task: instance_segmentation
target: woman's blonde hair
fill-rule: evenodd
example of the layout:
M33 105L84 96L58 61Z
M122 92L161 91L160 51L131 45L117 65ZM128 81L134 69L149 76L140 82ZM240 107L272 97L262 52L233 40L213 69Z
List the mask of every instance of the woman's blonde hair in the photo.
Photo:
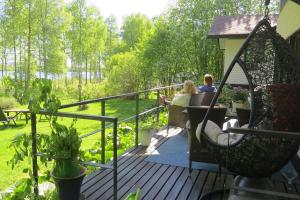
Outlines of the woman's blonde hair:
M197 94L197 90L198 91L193 81L189 80L187 80L184 82L183 89L182 88L181 93L196 94Z

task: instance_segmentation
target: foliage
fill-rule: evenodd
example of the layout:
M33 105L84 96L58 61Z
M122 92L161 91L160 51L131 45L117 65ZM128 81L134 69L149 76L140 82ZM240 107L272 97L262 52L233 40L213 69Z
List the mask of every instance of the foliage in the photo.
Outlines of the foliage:
M110 60L108 61L109 71L107 71L108 76L105 88L108 94L113 95L111 94L129 93L133 91L137 91L139 86L139 80L140 70L139 72L140 61L135 52L125 52L127 53L122 53L112 56Z
M77 130L73 126L75 122L74 120L70 127L66 127L66 126L58 123L55 114L57 112L60 105L60 100L51 92L52 88L52 84L51 81L44 79L36 79L33 83L34 93L33 91L30 99L29 110L36 113L39 112L42 108L46 111L50 113L49 119L49 123L52 130L51 134L47 143L47 149L43 152L47 157L55 160L54 170L53 171L56 176L65 177L72 177L78 175L80 172L78 160L79 150L81 144L81 140L78 135Z
M125 44L125 48L128 50L136 48L141 43L146 40L147 36L152 33L151 32L153 25L151 21L144 15L140 14L135 14L125 17L124 22L122 28L123 32L122 39Z
M1 97L0 100L0 108L5 109L15 108L17 104L16 100L12 97Z
M80 172L78 159L79 153L79 149L81 144L81 140L78 135L77 130L73 126L67 127L64 125L59 124L55 121L52 121L52 126L53 126L46 152L48 157L55 159L55 166L53 171L56 176L63 177L72 177L77 176ZM66 168L68 164L72 165L68 168ZM70 161L67 164L66 161Z
M133 14L125 17L120 31L118 28L115 16L110 16L104 20L101 12L85 0L64 1L60 0L14 0L12 1L4 1L2 7L3 13L0 17L0 45L2 69L3 75L8 75L7 71L12 70L12 81L7 87L7 92L14 96L22 104L27 103L31 82L36 75L36 69L40 77L59 79L65 78L77 83L76 88L72 87L72 92L80 102L84 96L84 83L99 83L105 79L108 84L107 91L100 91L101 95L123 90L121 86L125 81L126 89L120 93L130 90L145 89L160 85L169 85L175 82L181 82L186 79L193 79L196 83L206 73L212 73L216 79L220 79L223 73L222 53L216 40L207 39L207 35L215 16L231 15L264 14L263 0L245 0L237 1L233 0L221 1L210 0L206 1L190 0L179 0L171 6L167 7L164 13L152 19L148 18L142 14ZM115 56L125 60L116 64L119 67L112 67L111 61ZM270 4L270 11L274 13L278 7L278 1ZM123 79L126 73L133 74L134 85L129 78ZM117 88L109 89L112 82L118 86ZM71 71L71 77L65 73ZM127 71L123 68L131 68Z
M239 85L238 87L234 87L233 89L232 98L233 101L238 102L244 103L246 102L249 95L249 91L246 89L241 88Z
M31 112L36 113L37 113L43 108L51 114L54 114L58 109L61 104L60 100L57 98L55 94L51 93L52 89L52 83L50 80L46 79L40 79L36 78L32 83L29 105L28 107ZM52 120L52 118L49 119Z
M135 137L135 133L134 124L130 123L123 123L119 125L118 130L118 139L117 143L118 149L122 149L122 151L125 151L134 146ZM81 154L81 159L87 161L97 162L101 162L100 156L102 151L101 147L101 143L102 142L98 141L91 147L87 149L82 149ZM113 136L112 129L108 129L106 134L105 141L105 147L106 153L113 152ZM110 157L106 156L106 162L110 160Z
M38 196L34 195L31 185L32 185L33 179L25 178L23 180L22 178L16 186L13 192L5 195L4 198L4 200L59 200L55 191L49 192L47 193L42 196Z
M0 168L3 169L1 174L2 178L0 181L0 190L3 190L23 177L28 177L28 170L26 173L22 173L23 169L31 169L31 157L25 157L12 170L11 166L7 166L5 161L10 159L14 153L14 147L8 148L7 145L14 137L20 133L27 133L29 139L31 130L30 123L27 126L23 117L17 121L18 126L10 128L6 128L0 125L0 141L3 145L0 146L0 159L5 162L0 163ZM135 115L135 100L121 99L111 100L106 102L106 114L109 116L116 116L121 120L129 117ZM84 153L90 156L89 159L81 158L81 160L88 161L100 161L101 155L100 135L99 133L82 140L81 149ZM118 155L122 154L125 150L134 147L134 137L135 123L129 123L128 126L132 128L133 132L132 134L120 134L120 130L118 130L120 144L118 150ZM78 131L79 134L89 133L99 128L99 123L95 121L83 120L78 120L74 126ZM39 178L43 175L49 177L53 162L48 162L46 157L42 156L39 156ZM38 121L37 126L38 136L42 133L51 134L51 128L46 120ZM99 115L101 104L99 103L89 104L89 109L81 112L83 114ZM140 110L142 111L146 108L150 108L152 104L155 104L155 99L156 95L151 95L149 100L140 99ZM72 119L58 117L58 123L68 124L72 124ZM107 162L111 160L112 155L112 151L106 149L105 155ZM61 110L64 112L77 112L75 107ZM40 159L45 159L48 165L47 164L48 171L46 168L40 161ZM67 100L60 99L64 103L73 103L73 100ZM106 134L113 132L108 127L106 131ZM90 167L88 172L90 172L96 169L94 167ZM98 145L93 146L97 141ZM42 152L44 150L38 150L38 152ZM125 140L122 135L126 136ZM36 118L40 118L38 114ZM108 143L112 143L110 139ZM27 151L30 153L31 149Z
M154 129L158 130L160 129L167 124L166 114L165 116L164 113L161 114L159 120L159 122L156 121L156 117L157 116L153 115L154 114L156 113L151 113L153 114L150 116L146 116L146 118L141 121L141 129L144 130Z
M47 159L53 159L55 160L53 172L56 176L65 177L71 177L76 176L80 173L78 161L79 151L81 140L78 135L77 130L73 128L74 122L70 127L57 123L57 117L53 116L57 111L60 105L60 101L55 95L51 93L52 87L51 81L44 79L37 79L32 82L32 91L30 97L30 101L29 108L31 112L38 113L42 108L50 113L50 117L48 117L50 127L52 131L50 135L44 134L37 134L37 150L43 154L40 159L41 163L47 166ZM14 139L10 145L15 151L14 155L8 163L14 168L15 166L26 158L32 157L31 147L32 141L31 135L23 134L14 138ZM31 169L25 168L22 172L28 173L31 178L33 178Z
M218 99L218 102L225 105L229 107L229 103L230 105L232 101L233 90L231 86L226 84L226 86L225 84L220 95Z
M140 198L141 189L139 187L136 192L131 193L127 196L125 200L139 200Z

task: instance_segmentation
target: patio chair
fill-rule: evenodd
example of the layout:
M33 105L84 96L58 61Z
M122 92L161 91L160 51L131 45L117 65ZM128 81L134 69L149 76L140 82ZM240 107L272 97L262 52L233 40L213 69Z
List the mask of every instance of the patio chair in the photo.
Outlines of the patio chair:
M182 128L185 128L188 117L186 113L183 113L184 110L186 110L186 108L181 106L173 105L168 105L168 117L167 134L168 134L170 125L171 126L174 126Z
M2 124L8 126L9 126L11 121L16 125L15 118L17 116L7 116L2 109L1 107L0 110L0 122L4 123Z
M209 163L217 163L215 157L211 155L205 143L202 142L197 140L196 135L196 131L199 123L203 120L206 113L208 109L208 107L199 107L189 106L187 108L190 121L190 125L191 127L189 131L188 137L189 149L189 170L191 173L192 167L192 163L193 161ZM214 108L210 114L209 119L215 123L222 129L223 124L225 119L225 115L227 110L227 108Z
M189 105L192 106L209 106L215 94L215 92L203 92L196 94L192 94Z
M229 170L239 175L235 180L233 186L237 189L231 194L236 196L244 194L240 190L243 182L243 188L250 187L247 183L251 182L251 188L260 180L263 180L271 186L267 178L280 169L295 155L299 148L300 130L299 122L300 104L300 66L294 53L287 42L271 27L267 15L263 20L259 22L240 49L227 70L209 109L204 118L201 131L201 134L205 141L210 152L212 152L219 163ZM232 140L226 144L221 144L209 136L208 131L207 122L219 95L234 66L240 66L245 74L248 81L251 95L251 108L249 121L245 128L232 128L228 131L238 135L237 140ZM255 191L262 193L262 190L256 188ZM228 142L231 134L227 134Z
M251 111L250 109L240 108L236 108L236 111L238 123L240 127L244 125L249 123L250 115L250 111Z

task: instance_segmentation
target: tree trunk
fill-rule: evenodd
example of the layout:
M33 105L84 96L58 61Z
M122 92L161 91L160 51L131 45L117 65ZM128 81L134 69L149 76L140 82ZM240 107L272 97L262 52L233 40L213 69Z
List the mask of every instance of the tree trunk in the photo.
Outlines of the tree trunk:
M28 91L31 77L30 78L31 74L30 76L31 70L30 72L31 64L31 2L29 2L28 13L29 11L28 16L28 44L27 42L28 46L28 50L27 53L28 58L27 69L25 85L25 92Z
M98 60L98 67L99 71L98 69L99 82L101 82L101 78L102 74L101 69L101 55L99 55Z
M88 75L88 59L86 54L85 61L85 85L87 85Z
M91 67L92 69L91 64L90 62L89 69L89 81L91 84L92 80L92 70Z
M4 41L3 53L4 63L4 73L6 76L8 72L7 71L7 55L6 51L7 51L6 41Z
M4 60L2 56L1 58L1 62L2 66L1 71L2 76L1 77L2 81L2 85L4 85L4 79L3 81L4 71Z
M82 43L82 5L80 1L80 14L79 31L79 40L80 56L80 70L78 71L79 73L79 83L78 87L79 95L79 101L83 100L82 99L82 66L83 60Z
M13 46L14 52L14 80L16 84L17 82L17 60L16 45L16 39L14 38L13 44L14 48ZM16 88L14 92L14 97L17 97L17 93Z
M19 40L20 44L19 51L19 78L21 82L22 80L23 75L22 72L22 42L20 38L20 42Z
M16 37L15 24L13 24L13 42L14 58L14 80L16 84L17 81L17 60L16 45ZM16 10L15 5L16 5L15 0L13 4L14 6L13 5L14 10L14 14L13 15L15 19L15 14ZM16 98L16 89L14 95Z

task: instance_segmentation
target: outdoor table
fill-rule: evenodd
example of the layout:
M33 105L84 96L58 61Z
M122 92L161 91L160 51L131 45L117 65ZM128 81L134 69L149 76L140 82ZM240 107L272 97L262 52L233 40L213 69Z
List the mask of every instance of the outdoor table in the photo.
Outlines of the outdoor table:
M20 114L24 114L25 115L26 123L27 124L28 124L28 120L29 118L28 114L30 114L30 111L27 109L5 109L7 110L3 110L9 117L10 113L14 113L16 114L12 117L16 117Z

